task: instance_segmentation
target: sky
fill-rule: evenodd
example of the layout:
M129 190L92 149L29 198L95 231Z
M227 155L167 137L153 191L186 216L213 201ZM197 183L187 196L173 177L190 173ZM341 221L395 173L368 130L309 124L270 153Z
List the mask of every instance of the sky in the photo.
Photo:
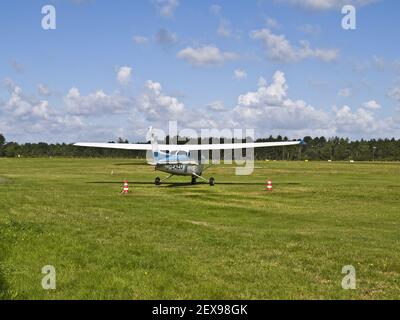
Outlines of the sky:
M200 133L201 129L254 129L256 137L283 135L295 140L308 135L314 136L359 138L400 138L400 43L398 33L400 26L400 1L390 0L145 0L130 1L82 0L10 1L0 2L0 131L8 141L27 142L73 142L82 141L105 142L121 137L133 142L145 141L148 126L167 130L170 121L178 121L178 130L193 129ZM356 10L356 29L343 29L343 5L353 5ZM44 30L41 22L47 16L41 10L46 4L55 7L55 29Z

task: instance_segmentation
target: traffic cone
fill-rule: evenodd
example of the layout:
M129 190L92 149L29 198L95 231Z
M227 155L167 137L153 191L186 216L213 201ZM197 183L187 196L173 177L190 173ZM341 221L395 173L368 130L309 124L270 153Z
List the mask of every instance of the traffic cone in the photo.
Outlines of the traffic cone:
M267 182L266 186L266 190L271 192L272 191L273 191L272 181L270 178Z
M129 194L129 185L127 180L125 180L124 183L122 194L127 195L125 194Z

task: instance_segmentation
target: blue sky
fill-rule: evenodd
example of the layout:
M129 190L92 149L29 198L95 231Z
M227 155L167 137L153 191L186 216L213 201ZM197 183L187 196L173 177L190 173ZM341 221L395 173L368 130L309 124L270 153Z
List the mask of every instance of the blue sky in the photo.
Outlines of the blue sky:
M108 141L121 136L132 140L143 140L148 125L166 129L169 121L177 120L179 128L254 129L257 137L280 134L295 138L311 135L340 136L354 138L400 137L400 44L398 40L400 5L398 1L346 0L254 0L216 1L200 0L157 0L119 1L91 0L26 1L1 1L0 35L2 44L0 52L0 130L8 139L23 142L47 141L52 142L72 142L80 140ZM343 4L353 4L357 11L357 30L344 30L341 26ZM42 30L42 7L49 3L56 8L56 30Z

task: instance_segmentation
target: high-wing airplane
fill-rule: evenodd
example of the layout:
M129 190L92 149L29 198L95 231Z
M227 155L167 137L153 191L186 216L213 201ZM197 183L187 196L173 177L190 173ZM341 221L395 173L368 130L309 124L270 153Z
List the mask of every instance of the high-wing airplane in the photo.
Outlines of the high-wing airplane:
M198 178L207 182L213 187L215 184L215 179L212 177L207 180L202 176L203 172L208 168L203 161L197 157L193 157L193 153L200 151L226 150L250 149L255 148L285 146L290 146L303 144L302 141L279 142L247 143L221 144L202 144L194 145L190 144L180 145L159 145L156 137L152 128L150 128L148 136L151 144L131 144L109 143L76 143L75 146L84 147L129 150L147 151L152 153L152 160L147 164L154 166L156 171L166 172L170 175L162 180L159 176L154 180L157 186L174 176L189 176L192 178L191 183L196 184Z

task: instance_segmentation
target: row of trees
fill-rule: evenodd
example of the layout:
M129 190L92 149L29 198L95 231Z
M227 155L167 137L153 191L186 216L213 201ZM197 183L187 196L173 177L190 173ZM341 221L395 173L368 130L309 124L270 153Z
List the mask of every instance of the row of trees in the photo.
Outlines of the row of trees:
M305 137L304 140L307 145L299 146L268 148L255 149L255 157L258 161L267 159L274 160L325 160L341 161L345 160L366 161L400 161L400 140L393 139L363 140L351 141L347 139L335 137L327 139L324 137ZM105 149L82 148L67 144L28 143L24 144L19 144L15 142L7 142L3 135L0 134L0 156L7 157L40 157L44 156L63 157L110 157L145 158L146 154L142 151L117 150ZM256 140L259 142L269 142L288 141L288 138L279 136L275 137L270 136L269 138ZM128 141L120 139L117 143L128 143ZM207 143L210 141L198 141L203 143ZM184 140L179 143L186 143ZM167 137L167 144L169 140Z

